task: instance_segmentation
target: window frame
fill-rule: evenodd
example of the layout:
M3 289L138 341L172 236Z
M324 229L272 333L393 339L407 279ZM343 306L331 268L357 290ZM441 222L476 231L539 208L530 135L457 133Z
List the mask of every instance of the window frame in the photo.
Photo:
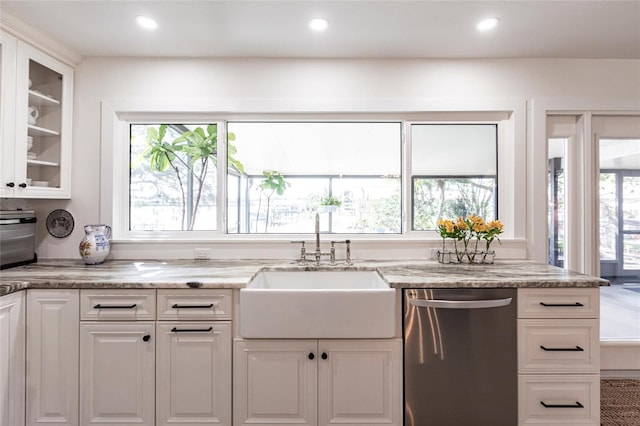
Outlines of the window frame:
M147 241L161 241L167 244L167 252L171 252L172 242L178 245L193 242L247 242L290 241L296 234L227 234L226 187L226 144L220 144L218 168L218 194L224 195L224 202L218 203L218 223L216 231L188 231L133 233L128 231L127 214L118 214L126 205L122 199L122 194L128 194L128 176L124 171L128 166L128 134L126 130L131 122L146 123L174 122L184 124L209 122L218 124L221 133L226 131L226 121L290 121L294 120L341 121L393 121L402 123L401 176L402 217L400 234L330 234L338 238L343 235L350 239L375 244L413 240L418 241L438 241L440 237L435 231L411 231L411 177L410 173L411 143L408 129L412 124L491 123L498 124L498 180L509 184L499 186L498 196L500 200L511 199L514 204L499 203L497 214L506 225L502 241L514 240L510 251L514 257L526 257L525 236L525 200L526 129L525 120L526 102L520 99L480 100L454 102L410 101L400 108L397 102L381 100L372 103L354 101L327 114L326 109L286 107L288 103L263 106L261 113L255 113L256 107L253 103L234 100L236 104L231 112L226 101L203 102L195 105L185 100L160 101L102 100L101 122L102 156L100 206L100 222L111 223L114 230L113 243L143 243ZM390 248L403 246L392 244ZM300 110L294 113L288 111Z
M425 121L407 121L405 125L406 143L403 176L404 191L406 203L403 212L406 216L403 221L404 234L412 238L441 239L440 235L434 230L413 230L413 206L414 196L413 191L414 177L411 173L412 169L412 152L411 125L493 125L497 126L496 139L496 219L500 219L504 224L504 234L501 240L511 238L523 238L525 233L524 224L517 218L525 215L524 202L518 203L518 199L524 194L524 182L525 176L522 170L517 170L518 157L524 163L524 147L519 144L518 135L522 130L516 119L516 111L489 110L480 112L465 112L446 116L446 120L438 121L431 120ZM514 205L506 205L499 200L514 199ZM521 186L520 192L515 189ZM424 175L415 175L416 178Z

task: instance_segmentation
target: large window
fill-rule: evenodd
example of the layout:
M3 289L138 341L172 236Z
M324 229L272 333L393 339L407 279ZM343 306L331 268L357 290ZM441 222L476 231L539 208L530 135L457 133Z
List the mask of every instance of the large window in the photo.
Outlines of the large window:
M211 119L201 121L166 124L143 122L127 122L130 141L127 198L121 205L126 211L126 220L121 223L131 236L195 238L202 239L229 234L308 234L315 230L315 216L319 215L321 232L335 234L399 234L417 232L426 235L435 230L437 219L476 214L488 220L497 219L498 185L498 121L427 123L382 118L376 121L304 120L287 120L251 121L243 119Z
M497 124L413 124L411 128L412 150L411 160L413 209L412 230L432 230L436 228L437 219L444 218L466 217L472 214L480 216L487 220L496 220L497 208Z
M228 207L227 223L229 233L307 233L313 231L315 215L320 214L321 232L332 233L373 233L380 234L401 232L401 123L397 122L228 122L228 131L235 136L234 153L242 168L229 168L227 179L227 193Z

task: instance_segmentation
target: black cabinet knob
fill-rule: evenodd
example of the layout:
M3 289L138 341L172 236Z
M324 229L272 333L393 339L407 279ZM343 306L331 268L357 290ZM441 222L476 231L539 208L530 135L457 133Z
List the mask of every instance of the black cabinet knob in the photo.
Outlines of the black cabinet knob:
M25 183L20 183L18 186L22 188L26 188L27 186L27 184Z
M321 358L324 360L328 359L328 354L325 352L324 351L321 355Z
M150 340L151 336L149 335L144 335L142 339L144 340L142 341L148 342Z
M13 188L15 186L14 182L10 182L5 185L8 187Z
M309 353L308 355L308 359L313 360L315 357L316 356L312 353Z

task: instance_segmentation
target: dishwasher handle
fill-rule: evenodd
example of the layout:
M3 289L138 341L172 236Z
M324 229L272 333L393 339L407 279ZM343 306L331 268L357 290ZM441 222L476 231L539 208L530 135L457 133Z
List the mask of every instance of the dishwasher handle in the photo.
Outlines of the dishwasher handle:
M469 309L492 308L506 306L510 304L513 298L505 298L503 299L473 300L467 300L463 301L457 300L448 300L436 299L432 300L424 299L409 299L410 304L419 307L444 308L445 309Z

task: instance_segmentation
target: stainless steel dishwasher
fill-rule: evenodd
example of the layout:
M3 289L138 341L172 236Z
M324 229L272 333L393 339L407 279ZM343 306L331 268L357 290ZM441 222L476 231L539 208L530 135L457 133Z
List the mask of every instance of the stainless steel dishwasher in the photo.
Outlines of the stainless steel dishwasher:
M404 426L517 426L517 316L516 289L503 289L405 289L403 306L404 324Z

